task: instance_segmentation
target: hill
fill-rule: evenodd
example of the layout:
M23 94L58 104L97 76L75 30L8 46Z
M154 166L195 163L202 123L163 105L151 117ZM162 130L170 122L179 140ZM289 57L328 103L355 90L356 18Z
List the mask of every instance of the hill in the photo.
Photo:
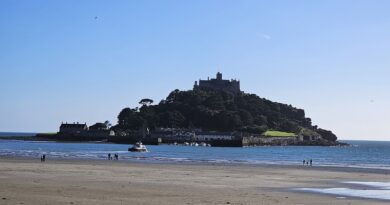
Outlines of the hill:
M330 131L321 129L313 125L311 119L305 116L305 111L290 105L274 102L256 95L242 92L231 92L222 90L204 89L195 89L187 91L174 90L165 99L154 105L152 99L142 99L140 102L141 108L125 108L118 114L118 124L111 128L117 131L121 131L130 132L136 130L153 130L160 127L191 129L199 128L203 130L224 132L237 131L259 135L266 133L276 135L279 133L286 134L290 136L300 135L304 138L316 137L320 137L329 141L335 142L338 138Z

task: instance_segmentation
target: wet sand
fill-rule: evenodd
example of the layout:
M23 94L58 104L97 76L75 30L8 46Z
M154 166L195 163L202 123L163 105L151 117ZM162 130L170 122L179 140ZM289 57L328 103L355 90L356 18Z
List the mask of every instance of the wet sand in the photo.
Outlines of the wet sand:
M184 164L159 164L96 160L54 160L48 159L44 164L37 159L22 159L0 158L0 205L17 204L84 204L88 205L97 204L168 204L172 205L191 204L258 204L262 205L283 204L322 204L326 205L351 204L389 204L389 201L385 201L355 198L339 198L335 196L293 191L294 188L311 187L336 187L340 181L367 181L390 182L390 171L346 168L314 167L282 166L218 165Z

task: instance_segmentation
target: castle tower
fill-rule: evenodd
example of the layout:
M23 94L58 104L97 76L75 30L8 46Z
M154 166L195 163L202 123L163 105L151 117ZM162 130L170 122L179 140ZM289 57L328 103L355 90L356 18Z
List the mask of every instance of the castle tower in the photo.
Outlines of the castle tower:
M222 73L218 72L217 71L216 78L217 80L221 81L222 79Z

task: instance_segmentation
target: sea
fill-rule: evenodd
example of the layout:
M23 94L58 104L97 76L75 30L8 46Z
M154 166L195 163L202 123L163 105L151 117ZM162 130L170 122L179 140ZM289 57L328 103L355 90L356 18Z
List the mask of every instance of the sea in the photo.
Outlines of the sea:
M17 157L38 158L44 153L47 159L87 159L106 160L108 155L118 154L120 160L124 160L142 162L177 163L249 164L250 165L302 165L303 160L312 160L314 166L354 167L359 168L385 169L390 171L390 141L344 141L352 146L334 147L310 146L270 146L248 147L210 147L174 145L160 145L156 146L150 145L146 146L150 152L142 153L127 152L128 148L133 145L121 144L93 143L66 143L39 141L2 140L0 136L0 157Z

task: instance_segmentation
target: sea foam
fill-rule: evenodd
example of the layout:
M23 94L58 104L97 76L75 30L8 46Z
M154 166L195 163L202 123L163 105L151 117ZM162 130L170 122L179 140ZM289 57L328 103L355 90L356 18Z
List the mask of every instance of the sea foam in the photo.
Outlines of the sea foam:
M342 183L351 184L363 185L367 186L376 187L380 189L390 190L390 182L368 182L352 181L346 181L348 182L344 182Z
M354 197L374 199L385 200L390 200L390 182L364 182L352 181L342 182L345 184L350 184L361 185L369 187L370 188L364 189L352 188L346 188L342 187L338 188L299 188L295 190L301 191L312 192L326 194L330 194L339 196Z

